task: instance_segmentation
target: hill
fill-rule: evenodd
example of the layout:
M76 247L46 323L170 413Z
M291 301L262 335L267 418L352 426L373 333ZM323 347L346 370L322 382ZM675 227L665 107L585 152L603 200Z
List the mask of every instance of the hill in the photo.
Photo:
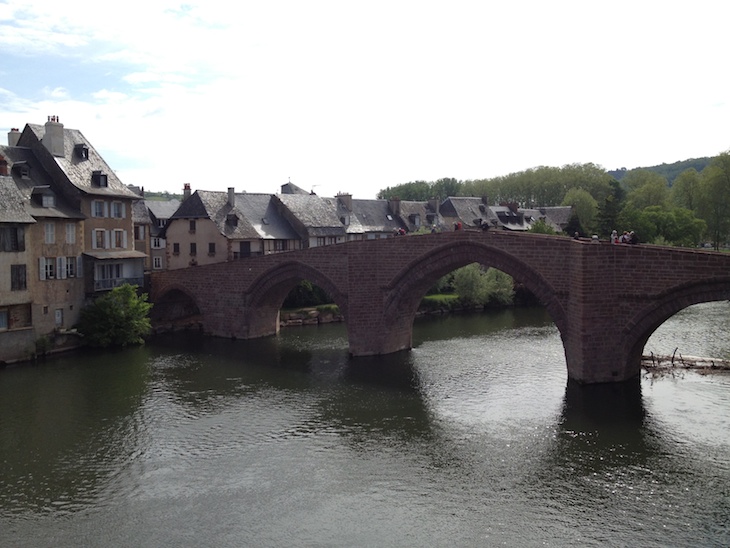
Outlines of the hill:
M649 167L635 168L631 170L624 168L606 172L619 181L628 173L632 171L645 170L655 172L665 177L670 185L679 174L688 169L693 168L700 173L710 162L713 158L705 157L704 158L690 159L669 164L663 163L664 164Z

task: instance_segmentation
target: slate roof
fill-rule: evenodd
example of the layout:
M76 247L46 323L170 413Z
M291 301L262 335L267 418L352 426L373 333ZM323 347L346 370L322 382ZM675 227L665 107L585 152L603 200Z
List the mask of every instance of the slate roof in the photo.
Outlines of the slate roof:
M392 233L402 225L390 212L387 200L351 199L352 211L348 210L340 198L324 198L335 210L338 218L349 220L349 224L345 224L345 229L348 234Z
M138 200L132 203L132 219L134 224L152 224L152 220L150 216L144 200Z
M36 223L35 219L28 212L25 205L26 201L24 196L11 176L0 176L0 223Z
M259 238L264 239L291 240L298 240L299 236L288 221L281 216L272 200L272 194L244 193L236 194L236 208L248 221L258 233Z
M274 196L296 221L306 229L310 237L340 236L345 234L345 228L337 215L337 210L329 201L313 194L281 194Z
M180 200L174 198L169 200L154 200L148 199L144 201L145 205L156 219L161 220L166 220L172 217L175 212L177 211L181 204Z
M290 182L289 182L281 186L281 194L296 194L309 195L310 193L298 186Z
M171 220L182 219L201 219L208 218L214 222L222 235L230 239L257 239L259 234L242 212L228 203L228 193L220 191L211 191L197 190L181 204L177 211L172 215ZM234 215L237 220L235 224L229 222L229 214Z
M61 194L57 192L49 175L43 168L31 149L23 147L0 146L0 156L4 157L8 163L11 175L7 177L13 181L24 202L24 207L27 213L37 218L84 219L85 217L81 212L67 204ZM29 166L29 178L25 179L15 176L12 167L21 164ZM55 198L55 207L43 207L40 196L44 194L53 194Z
M443 217L440 213L436 213L431 207L428 202L414 201L401 201L400 206L401 221L406 224L409 231L416 231L423 227L433 227L431 226L442 227L445 223ZM420 217L420 225L416 225L416 216Z
M478 225L475 221L480 219L486 222L491 226L495 226L498 222L498 218L492 208L486 204L482 198L472 197L448 197L440 206L440 212L449 225L459 220L466 227L473 227Z
M537 220L544 218L547 224L558 230L563 230L567 227L573 212L572 206L552 206L533 209L524 209L525 214L530 216Z
M130 198L139 197L122 183L114 172L79 130L63 128L64 138L64 157L56 157L49 154L63 171L68 179L76 188L85 193L93 195L113 197L126 197ZM27 124L20 138L19 144L27 145L27 128L31 131L39 143L45 134L45 126L37 124ZM107 187L92 187L92 175L93 171L100 171L107 175ZM81 159L74 154L74 149L77 144L84 144L88 149L88 159Z

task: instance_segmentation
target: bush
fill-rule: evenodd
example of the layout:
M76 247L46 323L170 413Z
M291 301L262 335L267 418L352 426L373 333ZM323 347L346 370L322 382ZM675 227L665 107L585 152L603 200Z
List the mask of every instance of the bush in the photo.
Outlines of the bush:
M151 324L148 314L153 305L147 302L147 294L138 295L136 291L137 287L129 284L124 284L99 297L90 305L82 309L78 330L85 338L86 343L94 347L124 346L144 343L143 337L151 332Z

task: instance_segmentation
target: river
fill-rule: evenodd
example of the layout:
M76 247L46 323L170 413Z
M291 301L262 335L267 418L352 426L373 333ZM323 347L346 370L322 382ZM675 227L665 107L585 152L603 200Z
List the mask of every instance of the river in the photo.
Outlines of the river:
M559 333L545 311L539 308L416 320L413 351L380 358L349 360L344 325L284 329L279 337L253 341L210 340L191 333L160 336L144 346L114 353L84 353L60 356L38 364L0 369L0 546L198 547L279 546L465 546L574 547L606 546L679 547L730 546L730 375L678 372L643 376L636 384L582 388L568 382ZM647 352L730 357L730 304L712 303L689 308L668 321L649 340Z

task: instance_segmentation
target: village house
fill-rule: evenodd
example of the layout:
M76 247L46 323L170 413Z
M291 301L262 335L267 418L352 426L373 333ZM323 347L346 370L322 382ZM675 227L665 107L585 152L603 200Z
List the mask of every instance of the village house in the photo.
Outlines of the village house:
M166 200L157 200L145 199L144 203L146 207L151 221L150 230L150 260L152 270L162 270L167 268L167 257L165 233L165 228L169 220L179 207L181 203L177 198ZM189 197L190 193L190 185L186 183L184 191Z
M352 195L348 193L340 193L334 198L323 198L335 211L341 223L345 228L347 241L378 239L390 237L403 226L397 218L390 211L388 201L384 200L353 199Z
M132 212L133 204L140 197L124 185L80 131L65 128L57 117L51 116L44 125L27 124L19 136L13 136L16 145L30 149L48 174L52 184L54 192L85 218L82 238L83 246L83 271L86 295L91 296L97 292L111 289L124 283L143 285L144 261L145 253L134 249Z
M280 215L269 194L236 193L233 187L226 192L198 190L190 196L187 185L183 203L170 218L164 231L168 251L167 268L172 269L227 261L301 248L300 239L289 223Z
M303 248L309 248L340 243L347 241L347 234L345 226L337 215L337 209L327 200L322 198L315 194L284 193L272 196L278 212L295 230Z

